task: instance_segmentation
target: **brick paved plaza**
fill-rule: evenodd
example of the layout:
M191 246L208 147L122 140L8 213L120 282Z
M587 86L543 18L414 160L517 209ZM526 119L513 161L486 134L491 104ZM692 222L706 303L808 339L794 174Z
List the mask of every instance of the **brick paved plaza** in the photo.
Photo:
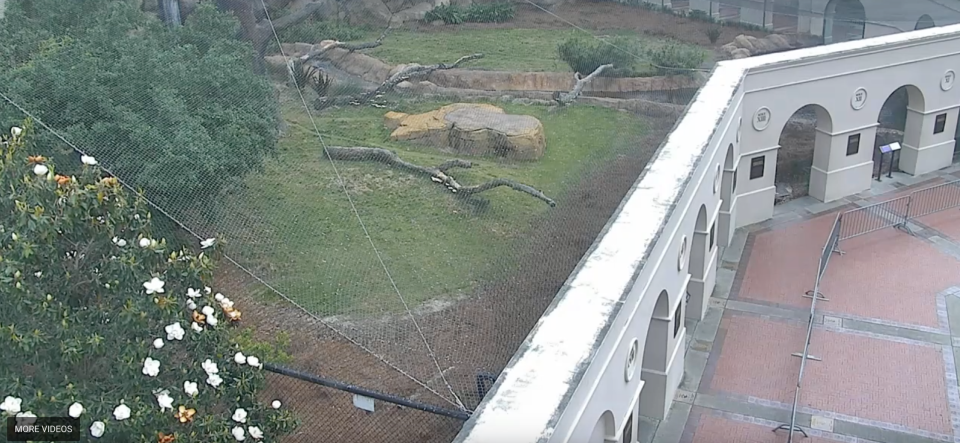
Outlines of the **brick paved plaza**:
M796 419L810 438L795 433L794 442L821 443L834 441L892 443L960 442L960 393L958 388L956 356L960 354L960 208L925 216L909 224L915 235L891 228L845 240L839 246L845 253L832 255L820 289L827 300L818 302L809 354L822 360L808 360ZM717 288L704 321L687 321L688 335L687 368L675 405L663 423L642 419L641 443L786 443L788 432L772 430L789 421L801 358L790 355L803 350L811 299L803 296L814 285L818 259L837 213L906 195L915 190L959 178L950 170L921 179L875 187L874 191L826 205L805 197L778 207L775 219L741 230L723 254Z

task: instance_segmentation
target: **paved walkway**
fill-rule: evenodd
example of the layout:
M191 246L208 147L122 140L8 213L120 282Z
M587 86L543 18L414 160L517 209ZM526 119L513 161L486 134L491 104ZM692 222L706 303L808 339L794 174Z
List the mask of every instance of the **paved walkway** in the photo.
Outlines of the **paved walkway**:
M960 358L960 210L955 209L924 216L909 225L915 236L890 228L841 242L842 255L832 255L820 291L828 300L818 302L809 354L820 360L808 360L796 420L810 437L794 434L795 443L850 442L903 443L960 442L960 389L956 365ZM705 318L699 322L687 320L686 372L672 410L662 423L641 417L640 443L786 443L788 432L771 430L789 421L801 359L790 354L802 353L811 300L801 295L813 288L819 255L837 213L904 195L915 190L960 177L960 164L946 170L920 177L900 175L875 184L873 190L825 205L807 197L778 206L773 219L738 231L731 245L723 251L716 289Z

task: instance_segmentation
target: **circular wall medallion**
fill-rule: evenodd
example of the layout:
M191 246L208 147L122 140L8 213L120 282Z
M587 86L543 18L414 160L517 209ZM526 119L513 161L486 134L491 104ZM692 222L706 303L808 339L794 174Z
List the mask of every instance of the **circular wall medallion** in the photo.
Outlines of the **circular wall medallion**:
M862 109L865 105L867 98L867 91L863 88L858 88L854 93L851 99L851 105L853 109L858 110Z
M631 341L628 351L625 368L625 372L624 374L626 382L630 382L635 374L637 365L638 357L638 348L639 346L637 337Z
M715 194L719 192L721 184L722 178L722 165L718 163L716 169L716 173L713 188Z
M760 107L756 112L753 119L753 125L754 129L758 131L762 131L769 126L770 119L772 115L770 109L766 107Z
M949 70L942 76L940 86L943 91L948 91L952 88L954 83L956 79L956 75L953 70Z
M682 271L684 269L684 265L686 260L687 246L687 236L682 236L681 243L678 258L678 270Z

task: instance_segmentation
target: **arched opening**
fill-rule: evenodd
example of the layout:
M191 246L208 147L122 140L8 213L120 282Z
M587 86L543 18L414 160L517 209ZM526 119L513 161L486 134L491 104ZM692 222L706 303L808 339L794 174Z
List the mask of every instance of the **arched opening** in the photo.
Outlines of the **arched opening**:
M862 4L859 0L830 0L827 5L824 12L824 25L823 40L824 44L836 43L848 41L857 40L864 38L866 17L864 8Z
M772 5L773 11L772 23L774 28L774 33L785 34L796 34L798 30L800 5L799 0L775 0Z
M615 435L616 431L615 420L613 414L610 410L606 410L600 417L591 435L590 442L593 443L619 443Z
M915 27L915 30L919 30L924 29L931 28L936 26L934 21L932 17L924 13L918 20Z
M832 118L826 109L818 105L807 105L793 113L780 133L775 175L776 196L775 205L809 194L812 169L816 155L823 155L825 160L829 150L832 127Z
M897 172L898 164L899 157L889 152L880 164L881 155L880 147L896 142L902 145L910 138L906 136L909 128L910 135L919 139L923 115L909 110L922 111L925 107L924 99L922 93L916 86L906 85L896 89L885 100L880 110L877 121L879 126L877 127L873 154L874 166L873 173L875 177L887 172L892 168ZM909 119L913 124L908 124Z
M709 294L707 294L705 281L707 258L712 248L712 244L715 239L715 231L709 223L706 206L701 204L696 218L687 267L690 278L687 288L686 301L686 317L700 321L706 310ZM710 231L714 231L712 236Z
M665 396L667 392L667 383L666 372L668 368L670 345L673 341L672 336L675 319L670 311L671 305L669 296L666 290L662 290L657 298L646 336L641 367L641 379L645 382L638 398L640 415L658 419L664 418L668 399Z

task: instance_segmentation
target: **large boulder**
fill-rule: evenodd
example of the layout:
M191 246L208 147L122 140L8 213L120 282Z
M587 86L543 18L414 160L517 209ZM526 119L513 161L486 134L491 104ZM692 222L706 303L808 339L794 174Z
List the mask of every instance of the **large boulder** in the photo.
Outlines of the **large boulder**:
M384 125L393 131L390 136L391 140L400 141L408 141L438 146L447 151L460 154L482 156L495 156L518 160L535 160L541 158L546 146L543 124L533 116L506 114L502 108L486 104L459 103L446 106L439 109L421 114L409 114L389 112L384 116Z

